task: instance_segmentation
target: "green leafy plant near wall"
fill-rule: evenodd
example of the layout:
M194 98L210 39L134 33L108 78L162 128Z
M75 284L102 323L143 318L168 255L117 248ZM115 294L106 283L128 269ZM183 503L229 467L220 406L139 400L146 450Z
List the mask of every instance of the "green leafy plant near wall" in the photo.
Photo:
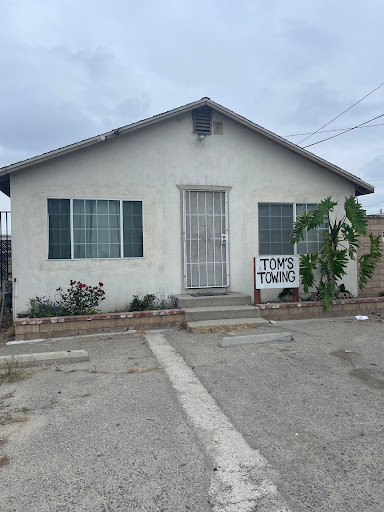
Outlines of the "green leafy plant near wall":
M334 298L337 284L346 273L346 269L349 259L359 261L359 288L363 289L368 280L371 279L376 266L383 254L380 236L369 234L370 242L370 250L357 259L357 250L360 245L359 239L361 235L366 235L367 220L365 218L366 213L358 202L351 196L344 201L344 216L340 219L330 220L330 214L338 204L329 197L325 199L313 210L297 217L291 236L290 245L303 240L307 231L315 230L328 220L329 224L329 232L323 231L324 245L318 252L300 256L300 274L305 294L315 285L315 271L319 269L320 277L317 287L320 300L324 303L325 311L329 309Z

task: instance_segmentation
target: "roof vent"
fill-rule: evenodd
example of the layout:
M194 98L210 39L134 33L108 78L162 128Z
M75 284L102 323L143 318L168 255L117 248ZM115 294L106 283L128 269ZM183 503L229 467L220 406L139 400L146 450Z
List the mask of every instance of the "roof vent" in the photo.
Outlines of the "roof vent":
M193 127L193 133L198 134L211 135L212 113L211 108L207 107L201 107L192 111Z

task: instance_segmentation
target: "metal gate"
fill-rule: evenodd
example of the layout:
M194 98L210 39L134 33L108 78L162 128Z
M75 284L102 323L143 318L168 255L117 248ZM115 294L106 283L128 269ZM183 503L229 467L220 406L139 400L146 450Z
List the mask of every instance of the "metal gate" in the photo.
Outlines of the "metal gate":
M0 211L0 287L2 291L3 291L11 285L12 264L11 263L11 241L10 226L11 213L8 211Z
M228 256L228 216L227 191L183 190L183 227L184 249L184 270L185 288L196 288L229 287Z

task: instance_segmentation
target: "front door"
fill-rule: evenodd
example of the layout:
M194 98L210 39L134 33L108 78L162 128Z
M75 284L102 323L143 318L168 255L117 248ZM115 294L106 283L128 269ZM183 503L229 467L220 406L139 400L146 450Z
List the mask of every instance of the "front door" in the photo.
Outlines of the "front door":
M226 191L204 190L183 190L183 226L184 248L184 270L185 288L196 288L229 287L228 257L228 223L227 214L228 208Z

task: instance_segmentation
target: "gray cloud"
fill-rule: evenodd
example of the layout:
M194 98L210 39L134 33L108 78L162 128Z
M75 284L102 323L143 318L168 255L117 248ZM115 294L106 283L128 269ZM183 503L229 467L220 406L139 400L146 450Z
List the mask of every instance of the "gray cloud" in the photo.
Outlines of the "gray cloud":
M373 0L362 3L354 0L347 5L327 0L320 2L271 0L265 1L240 0L235 4L228 0L203 1L171 0L167 3L150 0L139 2L116 0L111 6L100 0L54 2L21 0L3 4L0 22L0 64L3 74L0 83L0 165L4 165L167 110L206 95L280 135L317 129L383 81L377 57L383 50L382 32L384 5ZM369 174L366 167L372 164L371 171L379 174L383 149L381 128L372 128L333 139L310 149L325 158L358 175ZM329 128L352 125L380 114L384 95L384 87ZM368 199L372 204L384 198L384 194L378 186L378 192Z

